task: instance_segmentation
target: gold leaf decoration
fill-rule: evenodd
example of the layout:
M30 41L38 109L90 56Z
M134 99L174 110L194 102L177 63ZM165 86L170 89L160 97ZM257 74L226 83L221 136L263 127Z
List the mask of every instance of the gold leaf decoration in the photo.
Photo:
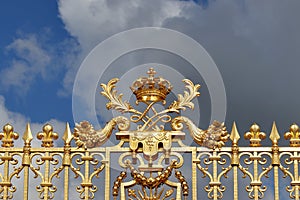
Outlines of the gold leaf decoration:
M191 101L196 97L200 95L200 91L199 93L198 91L201 86L198 84L194 85L193 82L188 79L184 79L183 82L187 85L184 87L188 90L184 91L184 95L180 94L178 94L178 100L173 102L169 107L169 110L172 112L179 112L179 110L186 110L186 108L194 109L194 103L192 102Z
M78 147L91 148L98 147L105 143L110 137L115 126L118 125L119 132L121 130L126 131L129 129L130 125L129 121L126 117L120 116L116 116L118 117L113 118L106 124L104 128L99 130L95 130L91 123L87 121L83 121L75 124L74 133L74 139L77 146Z
M215 120L208 128L207 130L203 130L199 128L188 118L183 116L180 116L173 119L171 125L172 129L176 131L180 131L183 130L183 123L186 125L194 141L201 146L203 146L211 149L222 148L225 144L229 137L229 135L224 124Z
M103 91L100 93L104 96L109 100L110 100L106 105L107 109L114 109L122 113L129 112L134 109L132 107L126 100L125 103L122 99L122 96L124 95L120 94L118 95L116 90L114 90L115 86L115 84L120 80L117 78L113 78L107 84L101 84Z

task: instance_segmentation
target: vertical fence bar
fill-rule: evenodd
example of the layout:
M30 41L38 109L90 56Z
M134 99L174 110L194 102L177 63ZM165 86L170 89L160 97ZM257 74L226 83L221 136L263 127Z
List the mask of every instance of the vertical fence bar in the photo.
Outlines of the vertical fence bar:
M31 142L33 138L30 127L30 124L28 123L25 131L22 138L24 141L23 153L22 164L24 167L24 175L23 198L24 200L28 200L28 194L29 190L28 186L29 182L29 167L31 162L30 155L31 146Z
M15 133L13 128L14 127L9 124L6 124L3 128L3 132L0 133L0 138L2 142L2 147L6 148L5 149L4 157L3 155L0 160L4 161L4 173L2 177L2 181L0 184L3 189L3 199L5 200L9 198L9 193L8 195L9 190L9 186L10 188L12 185L9 174L9 162L13 159L10 152L11 148L14 146L13 141L13 139L18 139L19 136L18 133Z
M274 200L279 200L279 186L278 171L278 166L274 166Z
M296 184L295 185L295 200L299 200L299 183L298 185L299 180L298 165L298 152L294 152L294 156L293 160L294 158L293 164L294 162L294 179L296 180L294 180Z
M275 122L273 122L272 130L269 138L271 139L272 143L272 164L274 172L274 200L279 200L279 187L278 170L278 166L280 165L279 152L278 141L280 138L280 136L277 129Z
M8 175L9 171L9 160L10 156L8 152L9 151L6 151L3 158L2 158L4 161L4 173L3 180L1 184L3 187L4 188L3 193L3 199L6 200L8 199L8 185L9 187L11 183L10 183L8 179L9 173Z
M109 200L110 198L110 169L111 171L110 166L110 160L111 162L110 156L110 152L109 148L106 148L106 154L105 152L106 159L105 174L105 200Z
M194 148L192 150L192 162L193 160L192 167L192 199L197 199L197 165L196 161L197 155L197 150L198 149Z
M69 166L65 166L64 177L64 200L69 200Z
M41 158L45 160L45 167L44 176L44 180L41 184L43 188L44 186L44 200L48 200L49 196L48 194L49 192L49 179L50 163L50 159L52 159L52 157L50 157L50 155L48 151L46 153L45 151L45 156Z
M293 161L294 169L294 180L290 183L292 188L291 190L286 190L290 192L290 196L291 196L293 191L294 191L294 199L299 200L299 174L298 170L299 158L299 153L295 151L294 150L294 154L289 158ZM297 124L293 123L290 127L289 131L284 134L284 138L287 140L290 140L290 147L295 147L299 148L300 146L300 136L299 127Z
M53 155L49 152L52 152L51 149L54 145L53 144L53 140L57 140L58 138L58 134L54 132L53 131L53 127L49 124L47 124L43 126L43 130L37 134L37 138L40 140L42 140L42 144L41 146L45 148L45 153L41 158L41 159L44 163L44 175L40 178L42 178L42 181L40 185L43 189L44 196L44 200L47 200L51 198L49 194L49 188L52 187L52 183L51 182L49 172L50 174L50 165L52 164L49 162L54 160Z
M28 200L28 191L29 187L28 189L29 179L29 166L25 166L24 169L24 181L23 194L23 198L24 200Z
M253 153L253 158L251 159L254 159L253 164L254 162L253 169L253 182L251 184L253 185L254 189L254 199L256 200L260 199L258 198L259 196L259 192L258 188L259 186L255 183L258 183L258 159L261 159L257 156L257 152L255 150Z
M213 162L213 182L210 183L211 186L213 186L213 196L214 200L218 200L218 188L220 185L220 183L218 181L218 160L220 160L220 158L217 154L217 151L215 150L214 149L212 157L210 157L210 160L214 161Z
M233 186L234 186L233 190L234 194L233 193L234 199L234 200L238 200L238 175L239 157L239 152L238 141L240 138L240 136L237 129L236 124L234 121L231 133L230 138L232 141L232 155L231 164L233 168Z
M81 159L84 160L85 164L84 183L83 181L82 185L84 188L84 198L85 200L89 200L89 188L91 185L91 183L89 183L89 163L92 159L93 158L89 155L89 151L86 151L85 154L85 156Z
M259 194L259 190L262 184L259 177L259 173L258 166L259 168L259 163L258 163L261 158L261 156L259 156L257 150L256 152L255 147L260 147L261 145L260 141L266 138L266 134L265 133L260 131L260 128L255 122L250 128L249 132L247 132L244 134L244 138L250 140L250 147L254 147L253 151L253 155L250 156L250 160L254 161L253 162L253 177L251 182L250 185L253 189L254 197L255 200L257 200L260 198Z
M64 149L63 163L64 169L64 200L69 200L69 168L71 164L71 147L70 143L73 137L68 123L66 123L66 126L64 134L62 138L65 142Z
M238 166L233 166L233 180L234 178L233 182L234 181L233 185L234 183L234 188L233 193L234 191L233 197L234 195L234 200L238 200L238 169L237 171Z

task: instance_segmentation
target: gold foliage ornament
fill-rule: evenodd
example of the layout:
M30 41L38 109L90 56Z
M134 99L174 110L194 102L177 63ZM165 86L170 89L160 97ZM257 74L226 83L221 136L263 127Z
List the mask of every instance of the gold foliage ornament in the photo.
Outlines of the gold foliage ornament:
M187 85L185 86L188 90L189 91L184 91L184 95L180 94L178 94L178 100L173 102L169 107L170 112L175 112L179 113L179 110L186 110L186 108L194 109L194 104L192 101L194 98L200 96L200 92L197 91L202 87L198 84L194 85L191 80L185 79L182 81Z
M226 144L224 143L228 140L229 136L229 135L224 124L225 123L219 123L221 122L215 120L209 127L207 130L203 130L197 127L191 120L186 117L182 116L181 116L174 118L171 125L173 130L179 131L183 130L183 123L186 125L192 137L197 144L213 149L218 148L220 148Z
M99 130L94 130L94 127L88 121L84 121L75 124L74 133L74 138L75 142L78 147L91 148L95 147L100 146L106 142L109 138L112 132L116 125L118 125L119 132L120 131L124 131L128 130L130 126L129 121L126 117L120 116L114 118L107 123L103 129Z
M129 103L130 102L123 102L122 97L123 96L122 94L118 95L116 90L114 90L115 86L115 85L119 80L118 78L114 78L110 80L107 85L103 84L101 84L103 91L100 93L104 96L111 101L106 104L107 109L114 109L119 111L123 113L128 112L135 112L135 111Z

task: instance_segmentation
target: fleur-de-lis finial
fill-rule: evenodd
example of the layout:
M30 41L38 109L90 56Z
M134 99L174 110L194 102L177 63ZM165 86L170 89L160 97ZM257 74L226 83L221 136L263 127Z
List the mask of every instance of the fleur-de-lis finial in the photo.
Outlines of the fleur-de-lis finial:
M260 131L260 127L255 123L250 127L250 131L244 134L244 138L248 140L250 140L250 146L253 147L257 147L261 146L260 142L262 142L260 141L266 138L266 134L265 133Z
M43 126L43 132L39 132L37 135L37 138L40 140L42 140L42 145L40 146L45 147L53 147L53 140L59 139L58 138L58 134L54 132L53 131L53 127L49 124L47 124Z
M291 125L290 128L289 132L286 132L284 135L284 137L287 141L289 138L290 142L290 146L293 147L300 147L300 139L299 135L300 137L299 126L295 123Z
M2 145L0 146L5 147L13 147L14 145L13 139L14 140L18 139L19 135L18 133L14 132L13 126L9 125L11 124L7 124L3 126L3 132L0 133L0 140L2 140Z

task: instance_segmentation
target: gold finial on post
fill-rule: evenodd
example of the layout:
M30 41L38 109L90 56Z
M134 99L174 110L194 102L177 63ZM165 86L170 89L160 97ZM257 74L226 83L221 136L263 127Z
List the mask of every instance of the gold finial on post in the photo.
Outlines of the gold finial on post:
M43 126L43 132L39 132L37 135L37 138L40 140L42 140L42 145L40 146L45 147L53 147L53 140L59 139L58 138L58 134L54 132L53 131L53 127L49 124L47 124Z
M25 131L22 138L25 144L25 145L30 146L30 144L33 138L31 130L30 125L31 124L27 123Z
M18 133L14 132L13 126L9 125L11 124L7 124L3 126L3 132L0 133L0 140L2 140L2 145L0 146L5 147L13 147L14 145L13 139L14 140L18 139L19 135Z
M66 126L64 134L62 138L64 140L65 144L64 148L63 165L66 166L70 166L71 164L71 156L70 158L71 150L71 144L70 146L71 141L73 138L73 136L70 129L69 123L66 123Z
M29 166L31 162L30 157L31 142L33 138L31 130L30 125L31 124L27 123L25 131L22 138L24 142L25 146L24 144L23 150L24 152L22 160L22 164L26 166Z
M271 140L274 147L275 145L278 146L278 141L280 138L280 136L277 129L275 121L273 123L271 132L269 137Z
M232 152L231 165L233 168L234 183L233 185L234 199L237 199L238 197L238 180L237 182L238 176L238 167L240 162L239 159L239 152L238 141L240 138L240 136L237 129L235 121L234 120L231 132L230 138L232 141Z
M231 165L238 165L239 163L238 152L239 150L238 145L238 141L240 138L240 136L237 129L236 124L237 123L233 122L232 130L231 133L230 138L232 141L232 149L233 157L232 155Z
M293 123L290 127L290 129L288 133L287 131L284 135L284 137L287 141L289 138L290 142L290 146L293 147L300 147L300 139L299 126L297 124Z
M73 136L70 129L69 123L67 121L65 131L63 136L62 139L64 140L65 144L66 145L70 145L71 141L73 138Z
M272 165L273 165L279 166L280 165L279 152L278 141L280 138L280 136L277 129L275 121L273 123L271 132L269 138L271 139L272 143L272 150L273 154L272 161Z
M232 144L235 145L239 144L238 143L239 138L240 140L240 136L237 129L236 124L237 123L233 122L232 130L231 132L230 139L232 140Z
M250 127L250 131L245 133L244 136L245 139L250 140L250 146L253 147L259 147L262 145L260 144L261 140L262 140L266 138L266 134L265 133L260 131L260 127L255 123Z

